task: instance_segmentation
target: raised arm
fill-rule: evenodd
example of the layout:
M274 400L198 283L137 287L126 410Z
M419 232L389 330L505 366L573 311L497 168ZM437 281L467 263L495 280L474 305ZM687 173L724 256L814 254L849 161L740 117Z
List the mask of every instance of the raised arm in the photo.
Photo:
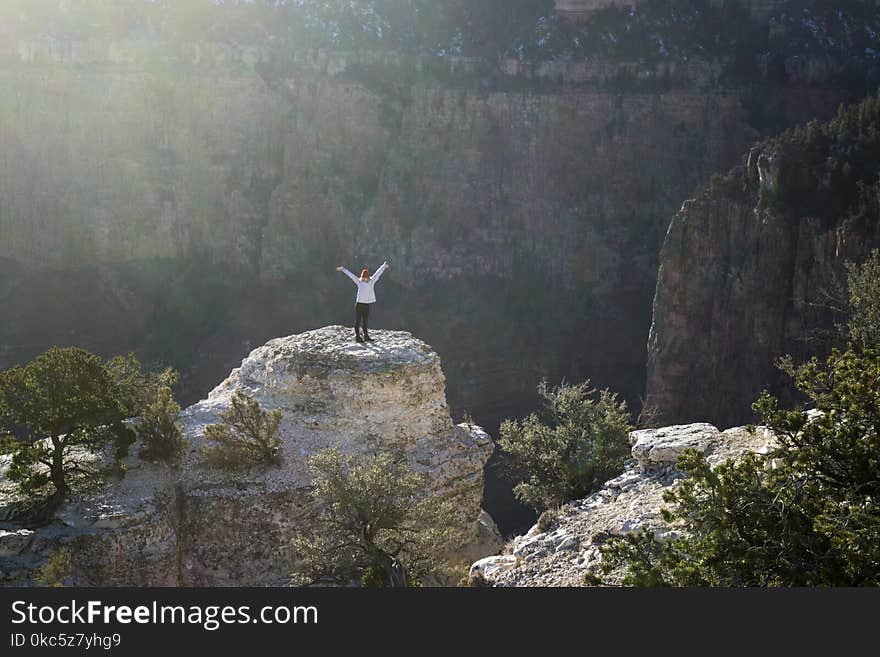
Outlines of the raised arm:
M337 271L340 271L347 275L356 285L359 279L350 271L346 268L342 266L337 267Z
M385 261L376 271L372 277L373 281L376 282L381 276L388 267L387 261Z

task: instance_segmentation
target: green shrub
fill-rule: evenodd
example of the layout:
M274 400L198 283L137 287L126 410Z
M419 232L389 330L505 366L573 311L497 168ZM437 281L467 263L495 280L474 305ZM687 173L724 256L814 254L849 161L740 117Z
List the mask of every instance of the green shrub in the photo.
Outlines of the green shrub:
M46 563L39 570L35 578L38 584L45 587L62 587L66 586L65 580L69 578L71 574L71 559L70 550L63 548L54 552Z
M564 502L586 496L609 478L622 470L624 460L631 454L627 435L631 429L625 403L617 401L616 395L607 390L598 393L587 382L576 385L562 385L549 390L545 381L538 385L538 391L545 403L545 419L534 413L523 421L506 420L501 427L499 445L507 454L515 478L520 479L514 489L518 498L539 511L560 506Z
M203 449L206 460L210 466L228 470L242 470L257 466L268 466L281 464L280 450L282 441L278 433L282 415L279 409L270 412L264 411L256 400L240 391L236 391L232 399L232 406L221 414L221 423L209 425L205 430L206 443Z
M457 535L454 528L457 524L454 509L447 500L427 497L424 479L408 469L405 463L388 453L344 458L337 450L331 449L316 454L308 463L314 477L311 494L313 513L303 520L301 529L292 544L297 561L292 581L296 586L326 583L349 585L359 581L363 587L416 586L426 582L438 582L451 576L453 570L445 557L456 545Z
M551 530L558 521L559 519L559 515L557 511L548 509L541 513L536 523L538 531L541 533L545 533Z
M875 249L861 266L847 262L848 282L848 321L847 325L849 342L857 349L880 349L880 250Z
M141 416L155 401L158 389L164 386L170 388L174 387L179 381L179 373L169 367L158 371L144 370L141 363L132 352L125 356L117 356L107 361L105 366L117 390L117 395L124 406L127 417Z
M144 410L141 420L136 430L141 443L140 454L141 458L150 461L158 461L175 462L179 460L186 444L182 430L178 422L181 409L174 399L171 389L167 386L161 386L157 389L154 401Z
M782 410L777 399L764 392L753 407L777 437L778 446L765 457L754 454L711 468L702 454L692 450L681 455L678 466L690 477L663 497L673 506L663 512L665 520L678 523L683 535L659 545L650 532L611 538L602 550L602 572L608 582L619 581L626 585L723 586L880 586L880 442L880 352L835 352L822 364L816 358L794 371L796 385L821 413L813 418L802 409Z
M487 588L493 585L487 580L483 573L479 571L476 571L461 580L459 586L471 588Z

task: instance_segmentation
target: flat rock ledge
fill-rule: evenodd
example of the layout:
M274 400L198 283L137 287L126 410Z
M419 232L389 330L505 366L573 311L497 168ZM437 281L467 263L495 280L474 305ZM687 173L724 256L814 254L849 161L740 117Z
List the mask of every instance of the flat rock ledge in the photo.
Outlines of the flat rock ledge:
M772 435L765 427L758 427L753 434L743 426L721 431L711 424L699 423L635 431L630 434L632 458L626 462L624 472L607 482L597 491L586 498L568 503L560 509L558 521L547 531L541 532L536 524L524 535L509 541L503 555L486 557L474 563L469 571L472 576L481 575L491 586L582 586L587 573L597 574L600 560L600 546L611 536L649 529L658 541L675 536L675 529L662 520L660 513L665 504L662 498L664 491L674 486L686 476L675 467L676 459L685 449L692 448L702 451L713 466L748 452L766 453L772 445Z

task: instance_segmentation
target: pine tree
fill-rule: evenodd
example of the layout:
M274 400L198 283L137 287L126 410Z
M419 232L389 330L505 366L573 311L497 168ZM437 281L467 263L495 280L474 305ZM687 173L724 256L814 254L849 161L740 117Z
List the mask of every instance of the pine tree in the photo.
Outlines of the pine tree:
M12 368L0 373L0 434L5 434L2 445L5 451L13 455L8 477L18 483L21 492L31 498L39 498L48 488L50 507L59 504L70 494L73 480L93 479L101 474L94 455L110 444L115 445L117 458L123 457L134 438L133 433L124 423L130 409L128 396L98 357L84 350L72 347L51 349L25 366Z

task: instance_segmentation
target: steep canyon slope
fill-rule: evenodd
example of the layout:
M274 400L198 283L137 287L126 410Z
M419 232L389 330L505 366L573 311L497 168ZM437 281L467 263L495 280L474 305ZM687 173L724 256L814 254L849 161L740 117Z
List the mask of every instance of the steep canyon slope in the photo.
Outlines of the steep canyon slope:
M880 100L875 96L839 112L833 121L821 125L815 122L752 148L739 167L701 189L672 219L661 254L650 339L646 404L655 410L654 420L661 423L695 421L702 418L723 426L754 419L749 407L763 388L795 400L788 377L775 367L776 359L788 353L798 361L827 352L842 341L834 326L846 316L846 261L860 263L872 249L880 247Z

